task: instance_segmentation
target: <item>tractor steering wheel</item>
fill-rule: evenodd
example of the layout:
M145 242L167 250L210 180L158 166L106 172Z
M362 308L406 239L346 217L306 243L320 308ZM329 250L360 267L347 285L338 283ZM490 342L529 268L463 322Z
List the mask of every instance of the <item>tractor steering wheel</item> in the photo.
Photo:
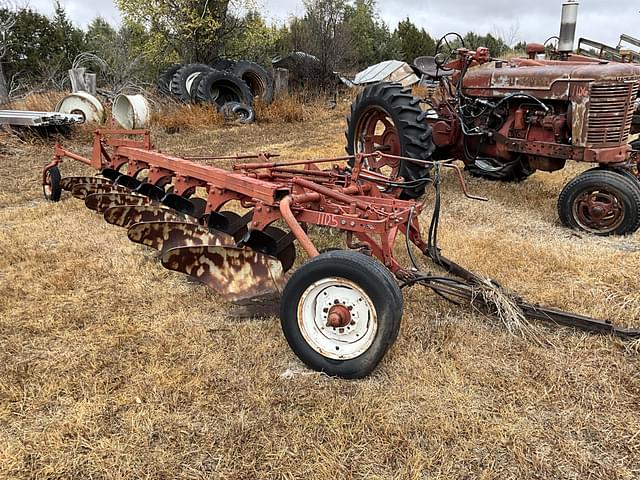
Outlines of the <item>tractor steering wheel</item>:
M450 62L457 54L457 49L461 47L465 47L464 39L461 35L455 32L449 32L440 38L436 44L435 57L434 57L436 64L440 70L447 71L452 70L443 66ZM459 41L461 45L453 47L450 41Z

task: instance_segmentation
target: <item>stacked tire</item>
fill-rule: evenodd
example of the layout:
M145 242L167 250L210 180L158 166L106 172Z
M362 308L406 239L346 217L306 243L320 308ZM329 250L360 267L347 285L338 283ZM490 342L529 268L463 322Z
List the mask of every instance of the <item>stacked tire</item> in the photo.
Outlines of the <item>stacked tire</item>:
M224 113L227 119L234 117L242 123L251 123L255 117L253 106L254 100L258 98L265 103L271 103L273 99L273 80L266 70L256 63L244 60L234 61L227 59L218 59L210 65L202 64L174 64L168 67L158 76L158 90L162 94L184 103L196 103L213 104L220 111Z

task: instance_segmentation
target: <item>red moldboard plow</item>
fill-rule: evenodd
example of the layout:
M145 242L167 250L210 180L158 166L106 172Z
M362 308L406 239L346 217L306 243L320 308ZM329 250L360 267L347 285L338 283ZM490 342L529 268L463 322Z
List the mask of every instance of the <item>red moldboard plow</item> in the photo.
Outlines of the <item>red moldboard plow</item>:
M442 256L436 242L440 207L440 171L445 168L455 169L466 197L485 200L468 194L459 167L447 161L426 161L396 157L378 152L341 158L278 162L269 154L222 157L179 158L154 151L148 131L96 130L91 158L86 158L56 145L53 161L44 168L42 180L46 198L59 201L63 189L71 192L74 197L83 199L87 207L102 214L108 223L127 228L130 240L158 250L163 267L190 275L236 304L260 306L263 299L280 299L280 317L285 337L298 357L312 368L347 378L366 377L377 365L398 335L402 309L401 287L422 284L453 303L467 303L489 315L505 316L505 301L511 314L630 339L640 338L640 331L616 327L609 322L529 304L517 297L504 294L496 282L483 279ZM346 249L320 253L307 233L309 224L343 231ZM428 202L403 198L403 192L427 185L434 186L433 216L426 241L418 221ZM58 166L67 157L97 169L97 176L61 178ZM429 171L429 176L407 183L396 175L400 161L418 162ZM447 274L424 273L419 268L412 249L416 248ZM394 254L393 247L398 235L403 237L413 266L402 267ZM296 255L295 241L311 258L290 276L285 273L293 267ZM195 162L193 160L235 160L231 171ZM237 201L247 213L240 215L224 208ZM287 231L273 225L276 220L287 226ZM193 197L197 190L205 192L206 198Z

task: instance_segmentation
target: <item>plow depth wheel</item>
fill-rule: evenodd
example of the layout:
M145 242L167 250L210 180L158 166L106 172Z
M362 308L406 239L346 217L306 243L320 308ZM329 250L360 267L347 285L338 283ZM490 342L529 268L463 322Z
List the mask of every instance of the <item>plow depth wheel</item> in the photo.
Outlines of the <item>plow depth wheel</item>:
M631 175L618 171L596 168L582 173L569 182L562 191L558 200L558 211L560 219L565 226L601 236L614 235L625 235L635 232L640 226L640 183Z
M46 172L45 181L43 185L43 193L46 200L53 202L57 202L60 200L62 191L61 184L61 174L58 167L53 167Z
M365 88L358 96L352 105L350 114L347 119L347 129L346 133L348 154L380 152L393 155L425 160L429 160L434 150L431 127L422 119L423 113L419 106L419 99L415 98L408 89L404 89L400 84L390 83L379 83ZM408 182L423 179L427 174L427 169L415 163L390 159L375 163L373 159L369 159L369 168L393 177L399 176ZM419 197L424 191L424 184L404 189L404 196L411 198Z
M312 259L295 272L285 287L281 301L281 323L285 337L292 349L301 360L312 369L343 378L361 378L371 374L396 338L399 331L403 302L400 290L392 274L383 266L371 257L357 252L339 250L324 253Z

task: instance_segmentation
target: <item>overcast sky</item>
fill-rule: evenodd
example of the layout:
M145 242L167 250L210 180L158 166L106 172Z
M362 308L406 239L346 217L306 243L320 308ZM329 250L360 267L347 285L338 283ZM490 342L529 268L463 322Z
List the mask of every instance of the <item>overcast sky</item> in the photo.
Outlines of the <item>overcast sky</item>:
M558 35L562 0L377 0L382 19L393 28L399 21L408 16L417 25L424 28L433 36L441 35L449 31L487 33L498 33L508 40L540 42L551 36ZM640 3L636 0L581 0L579 9L577 39L581 36L616 45L621 32L640 38ZM112 0L61 0L72 20L83 27L98 14L113 23L118 23L121 18ZM280 23L284 22L289 15L303 13L302 0L256 0L267 19ZM28 5L37 10L47 13L52 13L54 0L28 0Z

